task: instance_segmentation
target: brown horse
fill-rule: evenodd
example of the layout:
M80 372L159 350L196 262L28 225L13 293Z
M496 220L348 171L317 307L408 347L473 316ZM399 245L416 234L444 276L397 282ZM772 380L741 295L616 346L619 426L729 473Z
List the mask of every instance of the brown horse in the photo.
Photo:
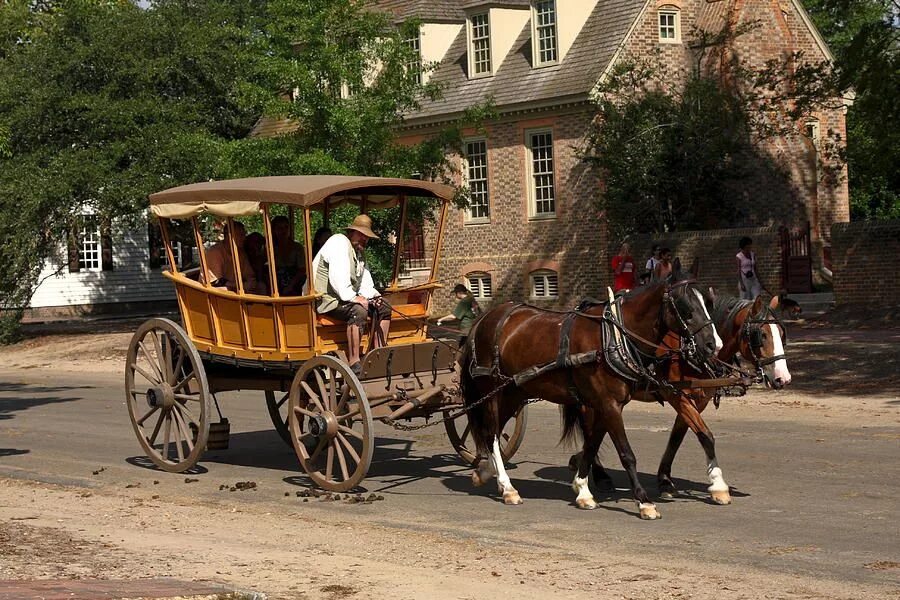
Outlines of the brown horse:
M503 427L529 398L538 398L562 405L565 419L564 437L572 435L579 424L584 441L582 456L573 485L578 508L591 509L598 507L587 486L590 467L604 435L609 434L632 484L633 493L643 519L654 519L660 516L638 479L636 461L625 432L621 411L639 388L665 385L655 375L659 343L672 331L682 340L678 352L686 359L696 363L708 360L723 347L698 287L679 273L667 280L625 294L618 303L618 317L610 318L609 306L603 304L565 313L548 311L525 305L507 303L490 310L475 324L460 360L462 367L461 381L473 437L480 454L490 458L477 464L472 483L480 486L496 473L499 490L506 504L520 504L522 500L505 471L497 439ZM630 373L616 358L615 348L633 347Z
M784 354L784 331L775 314L779 299L775 296L767 308L761 297L754 302L726 297L717 297L712 294L711 309L717 330L722 335L723 347L717 358L723 363L731 363L738 357L755 368L768 384L777 389L789 384L791 380ZM678 393L667 391L651 394L637 393L633 399L649 402L658 402L661 398L675 408L677 415L671 430L669 440L658 469L657 479L661 498L672 498L677 492L671 477L671 470L674 459L688 429L695 433L707 457L707 473L710 481L709 492L714 503L731 504L730 489L724 478L716 457L714 436L701 414L719 390L699 387L684 390ZM710 378L709 374L700 372L676 358L670 363L667 377L669 381L700 381ZM601 489L613 489L612 480L596 458L592 471L595 484ZM674 347L679 341L669 336L662 345ZM570 461L570 468L574 469L581 457L575 454Z

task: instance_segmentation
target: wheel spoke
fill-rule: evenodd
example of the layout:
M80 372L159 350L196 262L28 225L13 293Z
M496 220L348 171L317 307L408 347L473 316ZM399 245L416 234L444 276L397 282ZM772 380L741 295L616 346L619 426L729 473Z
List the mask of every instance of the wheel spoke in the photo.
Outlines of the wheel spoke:
M168 383L173 384L175 383L175 377L180 376L182 371L186 354L185 350L179 346L177 348L179 351L179 356L177 361L173 369L173 379Z
M364 440L364 436L360 433L353 429L353 428L342 425L338 425L338 429L342 432L352 436L360 440Z
M171 384L174 378L172 361L171 340L167 333L162 335L161 342L162 350L163 370L165 377L165 382Z
M342 415L334 415L338 421L352 421L353 418L358 416L361 412L359 407L358 407Z
M341 395L334 413L339 414L344 410L345 410L350 396L350 386L346 383L341 386Z
M346 461L343 451L341 450L340 443L336 439L332 441L332 446L334 447L334 451L337 455L339 464L344 481L348 481L349 477Z
M190 394L174 393L173 395L175 399L186 401L200 402L201 400L200 394Z
M325 445L324 441L321 437L320 440L315 449L308 459L310 463L313 463L318 456Z
M199 424L199 419L195 418L192 412L185 403L176 403L176 406L179 407L182 418L184 419L186 415L185 423L191 422Z
M139 347L143 352L149 365L157 376L156 380L149 378L147 379L156 383L160 383L164 380L162 374L158 366L146 347L143 339L138 342ZM137 355L135 358L135 366L137 362ZM141 374L147 377L142 370Z
M181 428L177 413L177 409L171 409L172 420L175 422L175 427L173 432L174 436L174 443L179 462L183 462L184 458L181 435Z
M169 460L169 452L168 447L170 442L171 430L171 417L169 413L164 413L164 417L166 421L164 436L164 441L162 449L163 450L162 455L164 460Z
M337 432L336 436L339 441L344 445L348 452L355 461L357 465L361 462L360 458L358 454L351 444L341 432Z
M286 393L283 397L276 405L278 409L282 409L281 408L289 399L290 394Z
M159 409L159 407L157 406L153 406L145 415L138 420L137 421L138 426L142 426L145 421Z
M162 382L158 379L152 376L135 362L136 363L132 363L131 367L134 371L138 373L143 377L149 382L157 385Z
M295 407L294 409L295 415L301 415L313 418L320 416L318 414L300 407Z
M195 379L195 373L193 370L188 374L181 380L173 386L173 392L183 388L186 385L192 380Z
M167 381L166 357L160 341L159 332L155 330L150 332L152 337L153 345L156 352L157 359L156 370L160 376L162 381Z
M158 419L153 431L151 435L148 439L150 446L153 446L160 431L164 418L164 413L165 412L161 411Z
M328 404L329 400L328 398L329 394L329 391L320 372L314 368L313 373L319 388L319 393L318 395L322 402L327 408L328 410L332 410L333 407Z
M329 395L330 409L336 412L337 406L337 384L336 373L333 369L329 369Z
M470 433L471 426L468 422L466 426L463 431L463 432L460 437L460 441L461 445L465 446L465 443Z
M332 476L334 457L334 447L332 444L328 444L328 448L326 462L326 467L325 480L332 480Z
M509 441L511 437L508 433L502 431L501 436L503 438L504 442L509 442Z
M322 404L319 397L305 381L301 381L300 384L309 396L310 398L316 406L322 413L326 412L325 408Z
M180 405L176 405L174 412L176 420L176 424L183 437L189 453L193 452L194 448L194 445L192 441L189 427L184 419L184 417L179 408Z

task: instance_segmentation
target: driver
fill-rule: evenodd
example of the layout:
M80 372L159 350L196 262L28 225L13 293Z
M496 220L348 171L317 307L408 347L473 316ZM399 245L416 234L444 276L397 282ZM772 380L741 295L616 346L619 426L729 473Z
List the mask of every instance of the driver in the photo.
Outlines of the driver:
M372 219L361 213L346 229L346 235L337 233L328 238L314 258L312 264L312 272L316 291L324 293L317 307L318 313L347 323L348 362L352 370L358 375L362 368L360 360L361 327L366 324L370 311L377 320L382 336L376 335L375 347L381 347L388 338L391 310L375 288L371 274L365 265L365 248L369 240L378 238L372 230Z

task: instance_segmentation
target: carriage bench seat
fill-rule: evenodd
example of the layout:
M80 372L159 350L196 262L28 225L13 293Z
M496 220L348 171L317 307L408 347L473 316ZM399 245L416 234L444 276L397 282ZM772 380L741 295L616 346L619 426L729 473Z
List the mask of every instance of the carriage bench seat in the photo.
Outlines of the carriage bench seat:
M401 315L413 318L427 318L427 313L425 305L421 304L403 304L399 305L393 305L392 320L403 319ZM331 318L327 315L317 314L317 323L319 326L328 327L346 326L346 322Z

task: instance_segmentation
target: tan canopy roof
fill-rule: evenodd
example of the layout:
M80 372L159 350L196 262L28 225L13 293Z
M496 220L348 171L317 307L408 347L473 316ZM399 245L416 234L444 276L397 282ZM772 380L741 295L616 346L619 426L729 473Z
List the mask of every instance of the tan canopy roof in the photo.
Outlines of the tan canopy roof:
M318 175L314 176L286 176L251 178L204 182L172 188L150 195L151 211L158 216L169 218L188 218L205 211L220 216L233 217L259 213L261 203L289 204L304 207L320 207L330 198L329 205L337 205L348 201L359 203L365 198L366 203L380 207L392 206L400 194L421 197L430 197L446 200L452 199L454 192L452 187L432 182L393 178Z

